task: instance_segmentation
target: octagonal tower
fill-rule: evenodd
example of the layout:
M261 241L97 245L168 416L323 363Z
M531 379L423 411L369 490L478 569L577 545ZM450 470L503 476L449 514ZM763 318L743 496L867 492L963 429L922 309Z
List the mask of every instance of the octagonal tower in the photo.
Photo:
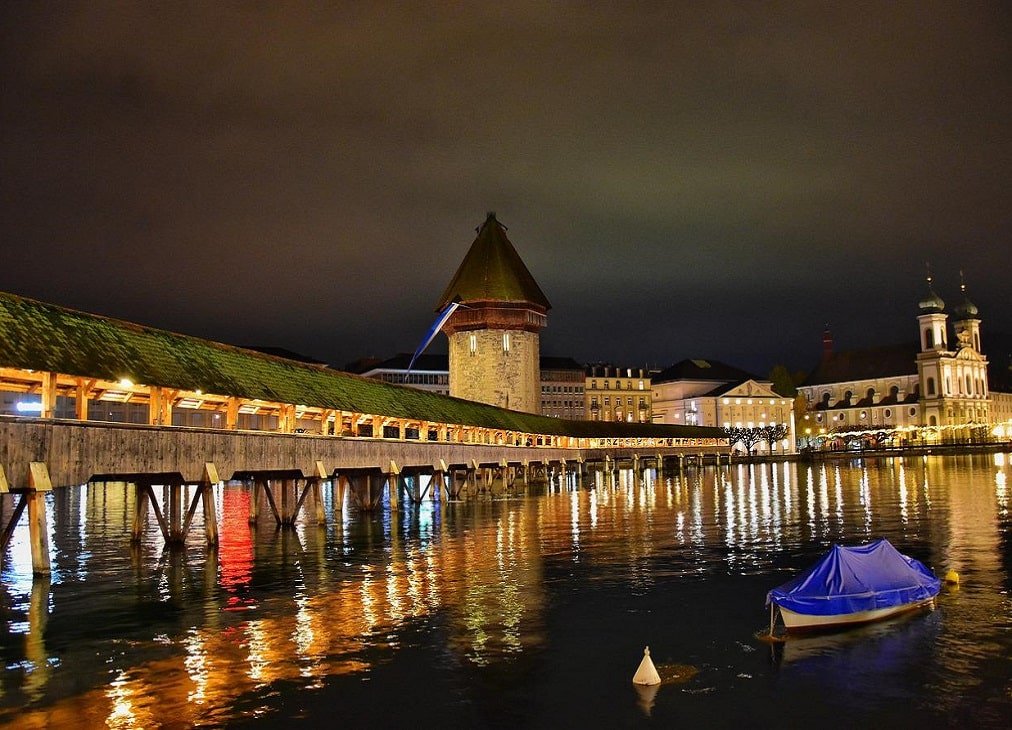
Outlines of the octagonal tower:
M539 332L546 325L549 302L506 235L506 227L490 212L466 255L438 303L437 312L456 300L461 304L442 328L449 340L449 395L536 414L540 409Z

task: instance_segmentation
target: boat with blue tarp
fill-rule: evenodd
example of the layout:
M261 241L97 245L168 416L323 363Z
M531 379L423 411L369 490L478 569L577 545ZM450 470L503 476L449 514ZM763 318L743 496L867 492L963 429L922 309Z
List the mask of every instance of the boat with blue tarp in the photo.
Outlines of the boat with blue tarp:
M765 600L771 611L771 636L775 617L774 611L778 610L788 633L837 629L880 620L911 610L933 607L935 598L940 591L941 583L924 564L901 553L884 538L865 545L851 547L835 545L814 565L793 579L770 591Z

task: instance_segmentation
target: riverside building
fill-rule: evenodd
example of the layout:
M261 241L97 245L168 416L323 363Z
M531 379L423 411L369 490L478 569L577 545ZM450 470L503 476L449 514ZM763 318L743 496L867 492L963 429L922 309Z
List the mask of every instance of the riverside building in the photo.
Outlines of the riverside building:
M830 332L824 333L822 360L798 389L809 405L804 435L814 436L835 431L870 429L925 429L937 439L948 440L975 437L980 429L1005 431L1012 395L992 392L989 385L988 360L982 350L979 310L967 297L965 283L961 284L962 302L952 309L951 321L944 302L933 289L932 278L928 277L928 292L919 304L917 341L904 344L835 352Z
M644 368L629 368L606 364L598 364L587 366L584 382L585 419L595 421L618 421L648 423L652 421L652 407L651 380L649 372Z
M773 453L793 453L795 448L795 427L793 411L793 400L775 392L770 381L760 379L743 370L715 360L687 359L676 363L654 375L653 382L653 423L715 426L725 428L761 428L767 426L783 425L786 430L784 438L778 443L771 444ZM771 445L762 440L755 447L756 453L769 453Z

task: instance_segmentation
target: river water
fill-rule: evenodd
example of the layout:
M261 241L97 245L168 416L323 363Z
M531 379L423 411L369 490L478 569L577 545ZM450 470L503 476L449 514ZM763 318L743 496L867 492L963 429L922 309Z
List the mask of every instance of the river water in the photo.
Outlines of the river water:
M164 552L153 516L141 547L129 545L133 495L119 484L58 490L49 503L53 573L50 581L32 580L26 526L20 526L4 557L0 595L0 726L27 728L243 726L404 727L634 727L639 726L1008 727L1012 714L1012 560L1010 456L1001 454L707 468L682 475L622 472L618 480L541 488L523 496L463 503L426 503L371 515L346 508L323 529L309 523L281 532L265 521L250 529L248 491L227 485L217 491L221 545L212 553L203 546L199 512L185 552ZM764 594L816 560L833 542L860 543L882 535L941 575L951 568L962 576L959 590L943 590L936 609L868 628L771 647L754 639L767 623ZM666 683L639 691L630 682L646 644Z

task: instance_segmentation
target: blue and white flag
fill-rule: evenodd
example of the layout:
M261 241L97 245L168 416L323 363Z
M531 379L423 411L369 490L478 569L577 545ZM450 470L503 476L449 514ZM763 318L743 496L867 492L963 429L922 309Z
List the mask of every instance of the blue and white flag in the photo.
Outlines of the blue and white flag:
M460 301L455 299L448 304L439 314L436 320L426 334L422 342L416 350L412 357L404 377L405 382L411 371L416 360L427 348L443 326L457 309L461 306Z

